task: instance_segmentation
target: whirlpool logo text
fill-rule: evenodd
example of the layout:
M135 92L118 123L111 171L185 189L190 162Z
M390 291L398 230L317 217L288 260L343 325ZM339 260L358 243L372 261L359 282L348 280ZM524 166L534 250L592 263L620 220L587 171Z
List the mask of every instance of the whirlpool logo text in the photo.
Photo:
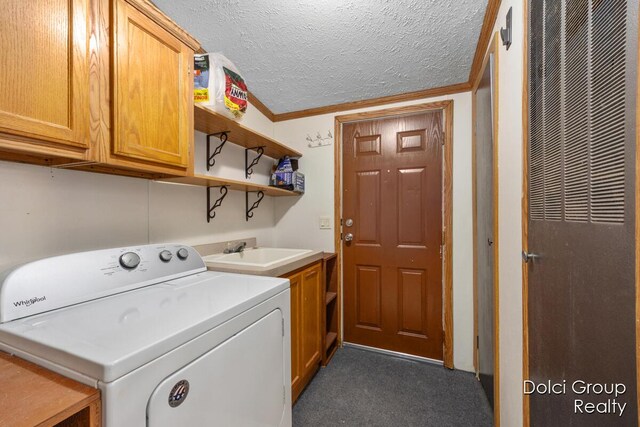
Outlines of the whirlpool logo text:
M34 297L30 299L17 301L13 303L15 307L19 307L21 306L28 307L36 303L41 302L46 300L46 296L41 296L43 297Z

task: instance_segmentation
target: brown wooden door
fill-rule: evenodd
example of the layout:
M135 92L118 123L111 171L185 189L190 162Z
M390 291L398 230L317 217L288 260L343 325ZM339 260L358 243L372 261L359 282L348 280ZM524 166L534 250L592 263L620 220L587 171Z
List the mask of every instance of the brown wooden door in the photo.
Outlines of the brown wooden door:
M636 343L636 262L636 142L637 36L638 2L618 0L563 2L539 0L529 4L529 72L528 209L525 263L527 276L527 314L528 379L536 384L566 384L566 392L535 392L529 395L530 426L638 426ZM626 391L618 395L599 391L602 384L624 384ZM620 406L614 407L615 412L601 413L602 407L614 401L626 407L621 416ZM585 413L587 403L601 408L594 413ZM585 393L580 381L596 385ZM531 392L533 387L529 382L524 391Z
M301 293L301 322L302 326L301 349L301 368L305 375L310 373L320 361L321 355L321 344L322 340L321 333L321 300L322 296L321 277L321 264L317 264L305 270L302 274Z
M343 124L343 180L343 234L352 233L352 242L343 242L344 258L344 313L345 341L353 343L442 360L443 355L442 300L442 263L440 251L442 239L442 144L444 140L442 111L432 111L417 115ZM348 219L353 221L352 227L348 225Z
M130 158L186 168L193 131L190 127L192 111L192 77L190 71L194 53L176 38L124 0L116 2L117 9L114 39L114 68L115 76L113 84L114 104L114 154Z
M89 37L88 0L51 0L41 1L3 0L0 16L0 112L0 132L51 142L64 147L70 147L82 150L89 147Z

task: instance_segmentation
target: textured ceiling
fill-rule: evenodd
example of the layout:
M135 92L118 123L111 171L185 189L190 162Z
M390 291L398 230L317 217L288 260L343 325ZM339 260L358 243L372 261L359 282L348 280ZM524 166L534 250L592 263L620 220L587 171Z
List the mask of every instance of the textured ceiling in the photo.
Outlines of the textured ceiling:
M257 0L253 1L227 0L153 0L156 5L199 40L207 51L223 53L239 68L251 91L275 114L408 92L466 82L479 36L487 0Z

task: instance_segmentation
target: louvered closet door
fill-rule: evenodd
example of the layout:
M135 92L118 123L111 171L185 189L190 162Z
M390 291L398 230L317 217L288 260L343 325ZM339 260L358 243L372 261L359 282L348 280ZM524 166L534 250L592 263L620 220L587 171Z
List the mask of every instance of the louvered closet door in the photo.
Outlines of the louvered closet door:
M532 426L572 426L637 425L635 332L634 187L636 62L637 58L637 1L580 1L532 0L529 12L529 196L528 250L540 256L527 263L529 275L528 289L529 377L536 383L566 383L566 394L530 395L530 420ZM623 414L581 414L576 399L597 404L615 398L604 394L575 395L571 384L578 380L594 383L624 383L628 391L615 401L627 404Z

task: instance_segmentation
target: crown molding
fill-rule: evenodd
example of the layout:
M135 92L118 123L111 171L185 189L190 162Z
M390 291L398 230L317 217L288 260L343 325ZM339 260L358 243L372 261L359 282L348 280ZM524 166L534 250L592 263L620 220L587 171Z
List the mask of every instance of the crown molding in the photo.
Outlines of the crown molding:
M467 82L452 85L399 94L395 95L356 101L296 111L285 113L275 114L274 118L274 122L278 122L288 120L343 111L359 109L420 99L464 92L471 90L471 85Z
M483 61L491 40L493 31L501 3L501 0L489 0L487 6L484 17L482 26L472 64L470 71L468 82L472 85L474 84L482 67Z

